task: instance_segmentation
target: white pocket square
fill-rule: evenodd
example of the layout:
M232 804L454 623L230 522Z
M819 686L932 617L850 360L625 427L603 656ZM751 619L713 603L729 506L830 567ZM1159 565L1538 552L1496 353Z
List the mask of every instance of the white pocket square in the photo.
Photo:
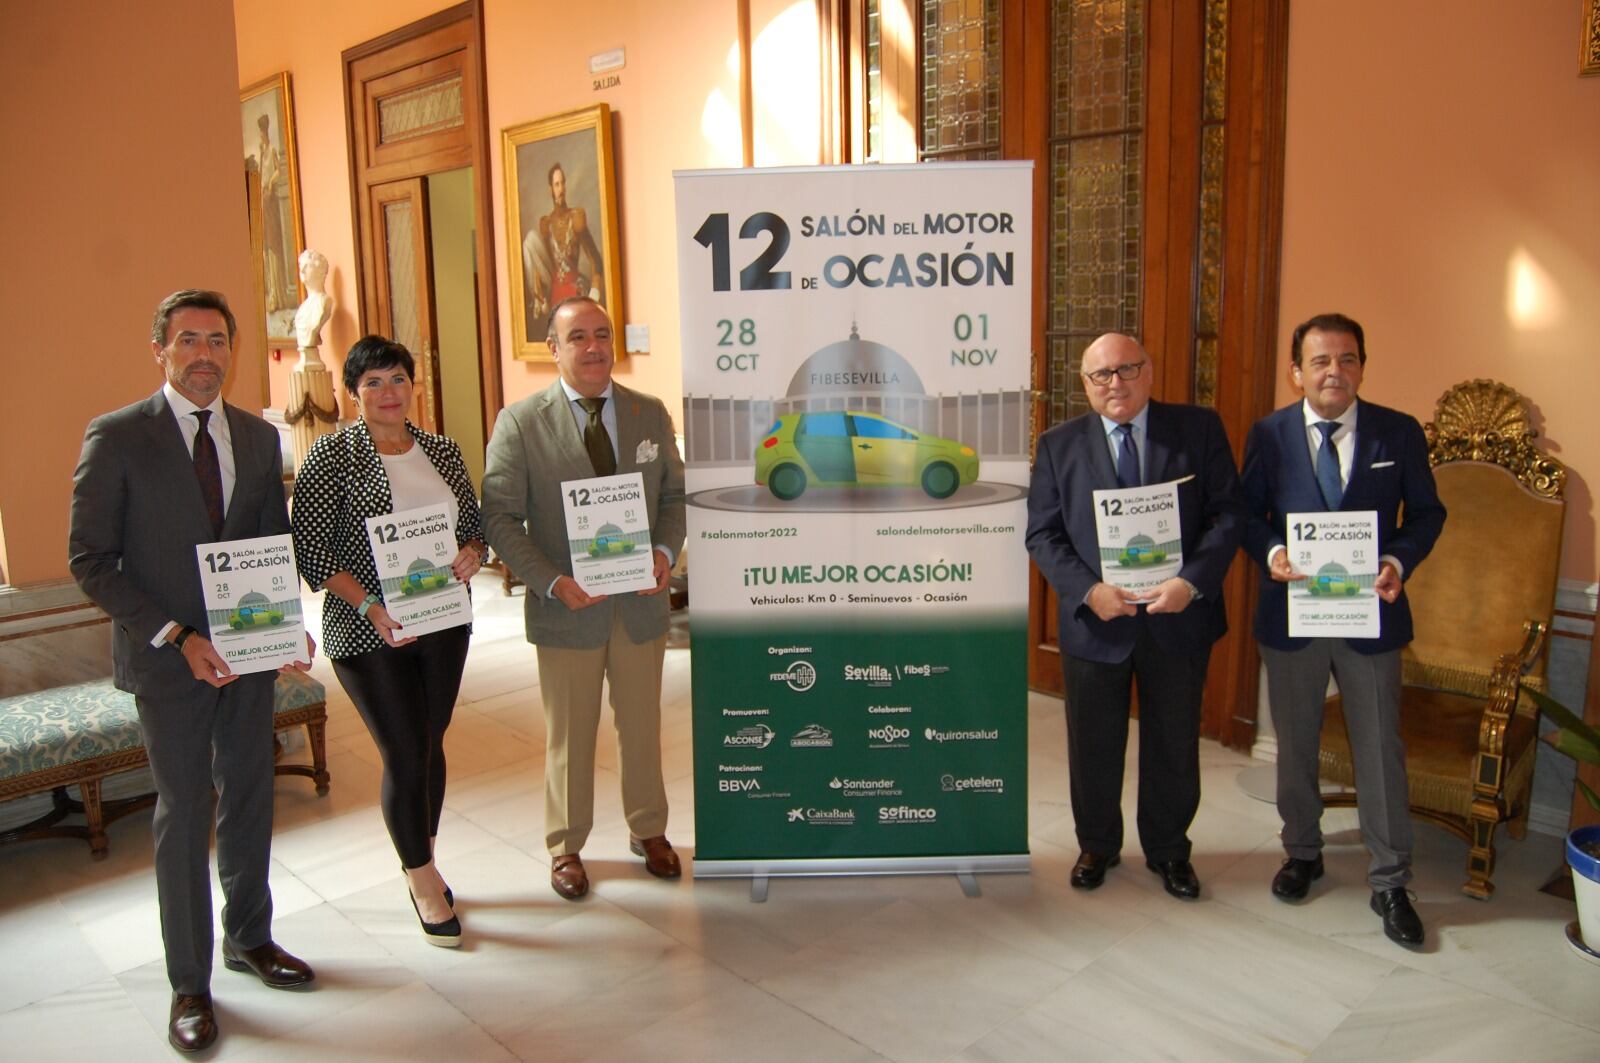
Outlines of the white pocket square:
M1373 469L1387 468L1396 464L1393 460L1387 461L1375 462L1369 467Z
M1196 478L1196 474L1189 474L1171 482L1175 486L1183 484L1193 480Z
M656 461L660 453L658 446L654 441L646 439L640 442L636 450L635 459L635 464L644 464Z

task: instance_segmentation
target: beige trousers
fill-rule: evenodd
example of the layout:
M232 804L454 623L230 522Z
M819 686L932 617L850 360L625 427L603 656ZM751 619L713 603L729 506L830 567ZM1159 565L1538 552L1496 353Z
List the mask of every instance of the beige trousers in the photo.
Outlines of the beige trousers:
M609 681L611 705L618 737L622 800L629 831L637 838L664 835L668 816L660 753L660 697L666 634L638 645L630 640L619 616L615 616L607 645L592 650L536 646L547 736L546 775L546 843L551 856L580 852L593 826L595 754L604 681Z

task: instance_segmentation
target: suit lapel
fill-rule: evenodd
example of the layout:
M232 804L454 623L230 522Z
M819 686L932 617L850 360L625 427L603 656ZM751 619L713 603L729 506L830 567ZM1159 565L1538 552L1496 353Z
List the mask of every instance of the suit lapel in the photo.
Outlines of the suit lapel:
M1350 501L1353 495L1359 496L1359 492L1365 488L1366 473L1371 467L1377 456L1379 440L1377 431L1370 418L1365 415L1365 406L1358 402L1354 427L1356 445L1354 449L1353 463L1346 485L1343 498L1345 504L1340 508L1371 508L1351 506Z
M575 462L586 468L591 468L586 450L568 399L559 380L543 393L539 414L545 421L548 432L544 437L555 442L561 456L570 463Z
M1099 414L1091 412L1083 418L1083 430L1087 438L1091 479L1093 483L1093 489L1118 489L1118 483L1114 466L1111 461L1107 437L1102 420Z
M1149 413L1146 422L1146 443L1147 451L1144 457L1144 484L1162 484L1170 478L1169 470L1172 455L1180 441L1172 438L1171 427L1166 416L1164 407L1153 401L1148 404Z
M1320 491L1317 485L1316 473L1308 443L1303 401L1289 408L1280 427L1280 446L1284 448L1285 459L1289 468L1296 472L1295 480L1303 484L1308 484L1315 497L1320 498Z
M618 474L635 471L638 466L636 459L639 445L642 438L639 434L640 416L637 399L632 393L613 382L613 402L615 406L617 432Z
M159 391L145 404L144 411L149 419L148 424L150 451L161 465L174 470L167 483L174 508L174 518L183 521L194 529L194 537L201 542L213 541L211 520L194 470L193 455L186 444L175 414L167 402L163 393Z

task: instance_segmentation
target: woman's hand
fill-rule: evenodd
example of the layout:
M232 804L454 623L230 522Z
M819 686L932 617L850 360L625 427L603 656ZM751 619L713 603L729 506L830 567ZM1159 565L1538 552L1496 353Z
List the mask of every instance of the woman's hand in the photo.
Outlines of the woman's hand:
M366 618L388 646L397 647L409 644L416 641L416 637L406 637L401 634L403 627L388 614L382 603L375 603L367 609Z
M455 578L462 583L468 583L471 579L482 567L482 560L483 556L481 548L471 543L462 546L450 565L451 570Z

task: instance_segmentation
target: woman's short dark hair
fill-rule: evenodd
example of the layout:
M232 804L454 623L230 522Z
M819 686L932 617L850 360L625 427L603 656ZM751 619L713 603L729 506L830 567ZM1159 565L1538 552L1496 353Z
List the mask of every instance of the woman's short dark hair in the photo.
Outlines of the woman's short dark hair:
M361 377L370 371L388 369L397 365L403 367L408 377L415 380L415 364L413 356L404 345L377 335L368 335L357 341L349 350L343 367L343 380L347 390L354 395Z
M1292 363L1296 366L1300 366L1302 361L1302 345L1305 335L1314 330L1332 333L1342 333L1355 337L1360 363L1363 367L1367 358L1364 343L1364 331L1358 322L1341 313L1323 313L1315 316L1297 326L1292 335L1291 348Z

